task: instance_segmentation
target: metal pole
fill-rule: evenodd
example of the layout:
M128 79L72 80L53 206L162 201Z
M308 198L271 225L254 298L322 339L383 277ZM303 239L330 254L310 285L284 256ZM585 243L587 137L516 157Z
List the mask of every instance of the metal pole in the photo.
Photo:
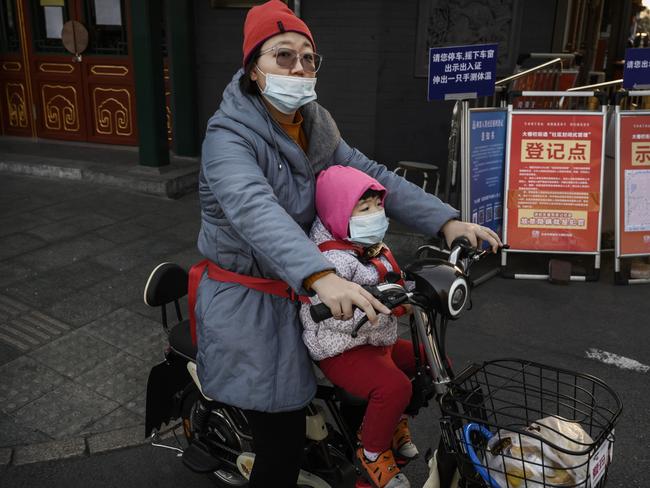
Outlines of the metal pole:
M461 189L460 199L461 205L461 219L465 221L470 221L470 184L469 145L469 100L462 100L461 105L461 159L460 163Z
M559 62L559 63L563 62L561 58L558 57L554 59L529 69L502 79L495 82L497 86L503 85L537 71L550 66Z
M436 324L429 324L427 314L418 308L415 308L414 317L419 336L424 346L425 352L431 369L431 373L437 393L444 393L447 389L447 384L451 381L446 372L439 350L427 326L434 327Z
M616 104L614 123L616 124L615 129L615 275L620 273L620 256L621 252L620 243L621 238L620 231L620 200L621 196L620 191L620 120L620 105Z
M510 158L511 138L512 134L511 125L512 123L513 107L510 103L507 108L508 113L507 117L506 136L505 158L504 181L504 200L502 213L503 223L503 242L507 244L508 214L508 203L509 199L508 195L509 187L509 174ZM501 252L501 266L504 267L507 265L507 252L504 248Z
M601 148L601 161L600 184L600 204L598 224L597 245L597 250L598 252L595 257L595 263L594 268L597 274L599 272L601 260L602 231L603 209L603 199L604 177L604 169L606 156L605 152L607 128L607 103L603 104L601 109L603 122Z

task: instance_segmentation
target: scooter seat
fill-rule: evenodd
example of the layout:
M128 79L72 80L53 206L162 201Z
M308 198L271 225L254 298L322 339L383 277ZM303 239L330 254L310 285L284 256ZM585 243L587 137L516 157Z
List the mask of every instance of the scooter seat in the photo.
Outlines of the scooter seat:
M197 351L197 347L192 343L189 320L183 320L172 328L169 335L169 342L173 351L189 360L194 361L196 360Z

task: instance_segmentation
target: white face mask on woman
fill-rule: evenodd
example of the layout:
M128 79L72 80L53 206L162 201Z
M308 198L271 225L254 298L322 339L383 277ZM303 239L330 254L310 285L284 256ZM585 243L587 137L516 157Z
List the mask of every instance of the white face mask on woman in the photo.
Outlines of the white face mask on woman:
M266 74L256 66L256 69L265 76L265 88L261 91L266 100L279 111L285 114L290 114L294 113L301 107L317 98L315 87L317 79L315 77L311 78L295 76L290 76L271 74Z
M384 209L367 215L354 216L350 218L349 224L350 236L349 240L355 242L368 245L376 244L382 242L389 225Z

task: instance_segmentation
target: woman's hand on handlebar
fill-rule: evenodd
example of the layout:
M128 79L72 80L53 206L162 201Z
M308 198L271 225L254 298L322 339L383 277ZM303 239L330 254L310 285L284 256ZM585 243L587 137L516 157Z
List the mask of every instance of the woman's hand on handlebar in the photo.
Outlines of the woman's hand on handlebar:
M469 239L472 246L480 248L483 241L487 241L495 254L503 244L498 236L492 229L472 223L455 220L451 220L443 225L441 231L444 236L448 247L457 237L465 236Z
M340 320L350 320L353 316L353 306L360 308L367 315L368 319L371 323L376 325L378 319L377 312L389 314L390 310L359 285L344 279L333 273L330 273L320 278L312 284L311 288L317 293L321 301L329 307L334 318Z

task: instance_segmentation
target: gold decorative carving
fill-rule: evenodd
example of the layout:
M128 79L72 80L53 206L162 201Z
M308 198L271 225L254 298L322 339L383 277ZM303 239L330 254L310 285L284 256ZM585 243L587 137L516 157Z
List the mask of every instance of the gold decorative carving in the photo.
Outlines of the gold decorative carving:
M70 64L65 63L40 63L39 66L39 71L49 73L61 73L66 74L74 72L74 66Z
M7 83L5 88L9 119L9 126L16 128L24 128L28 127L27 107L26 108L24 86L20 83Z
M79 131L79 124L77 108L77 93L75 88L71 86L55 85L44 84L41 89L43 107L45 118L44 122L47 129L52 130L63 130L67 132L75 132Z
M18 23L20 35L20 43L22 47L22 58L26 81L27 92L26 107L31 107L34 102L34 95L32 89L32 82L30 64L29 53L26 29L27 23L25 19L25 15L22 1L18 1L16 4L17 7ZM31 130L32 137L37 137L36 126L31 115L27 111L27 118L29 126Z
M130 118L131 94L127 89L115 89L95 88L93 91L93 97L95 120L95 126L98 133L106 135L131 136L132 132L131 117ZM110 93L114 95L101 99L101 93ZM117 97L122 95L123 104Z
M165 95L167 102L165 107L166 111L166 118L167 134L167 138L170 143L171 143L173 134L172 133L172 116L169 104L168 102L171 92L166 92Z
M108 76L125 76L129 73L129 69L125 66L107 65L93 65L90 69L91 74L95 75Z
M2 63L2 69L5 71L20 71L22 67L21 63L16 61L8 61Z

